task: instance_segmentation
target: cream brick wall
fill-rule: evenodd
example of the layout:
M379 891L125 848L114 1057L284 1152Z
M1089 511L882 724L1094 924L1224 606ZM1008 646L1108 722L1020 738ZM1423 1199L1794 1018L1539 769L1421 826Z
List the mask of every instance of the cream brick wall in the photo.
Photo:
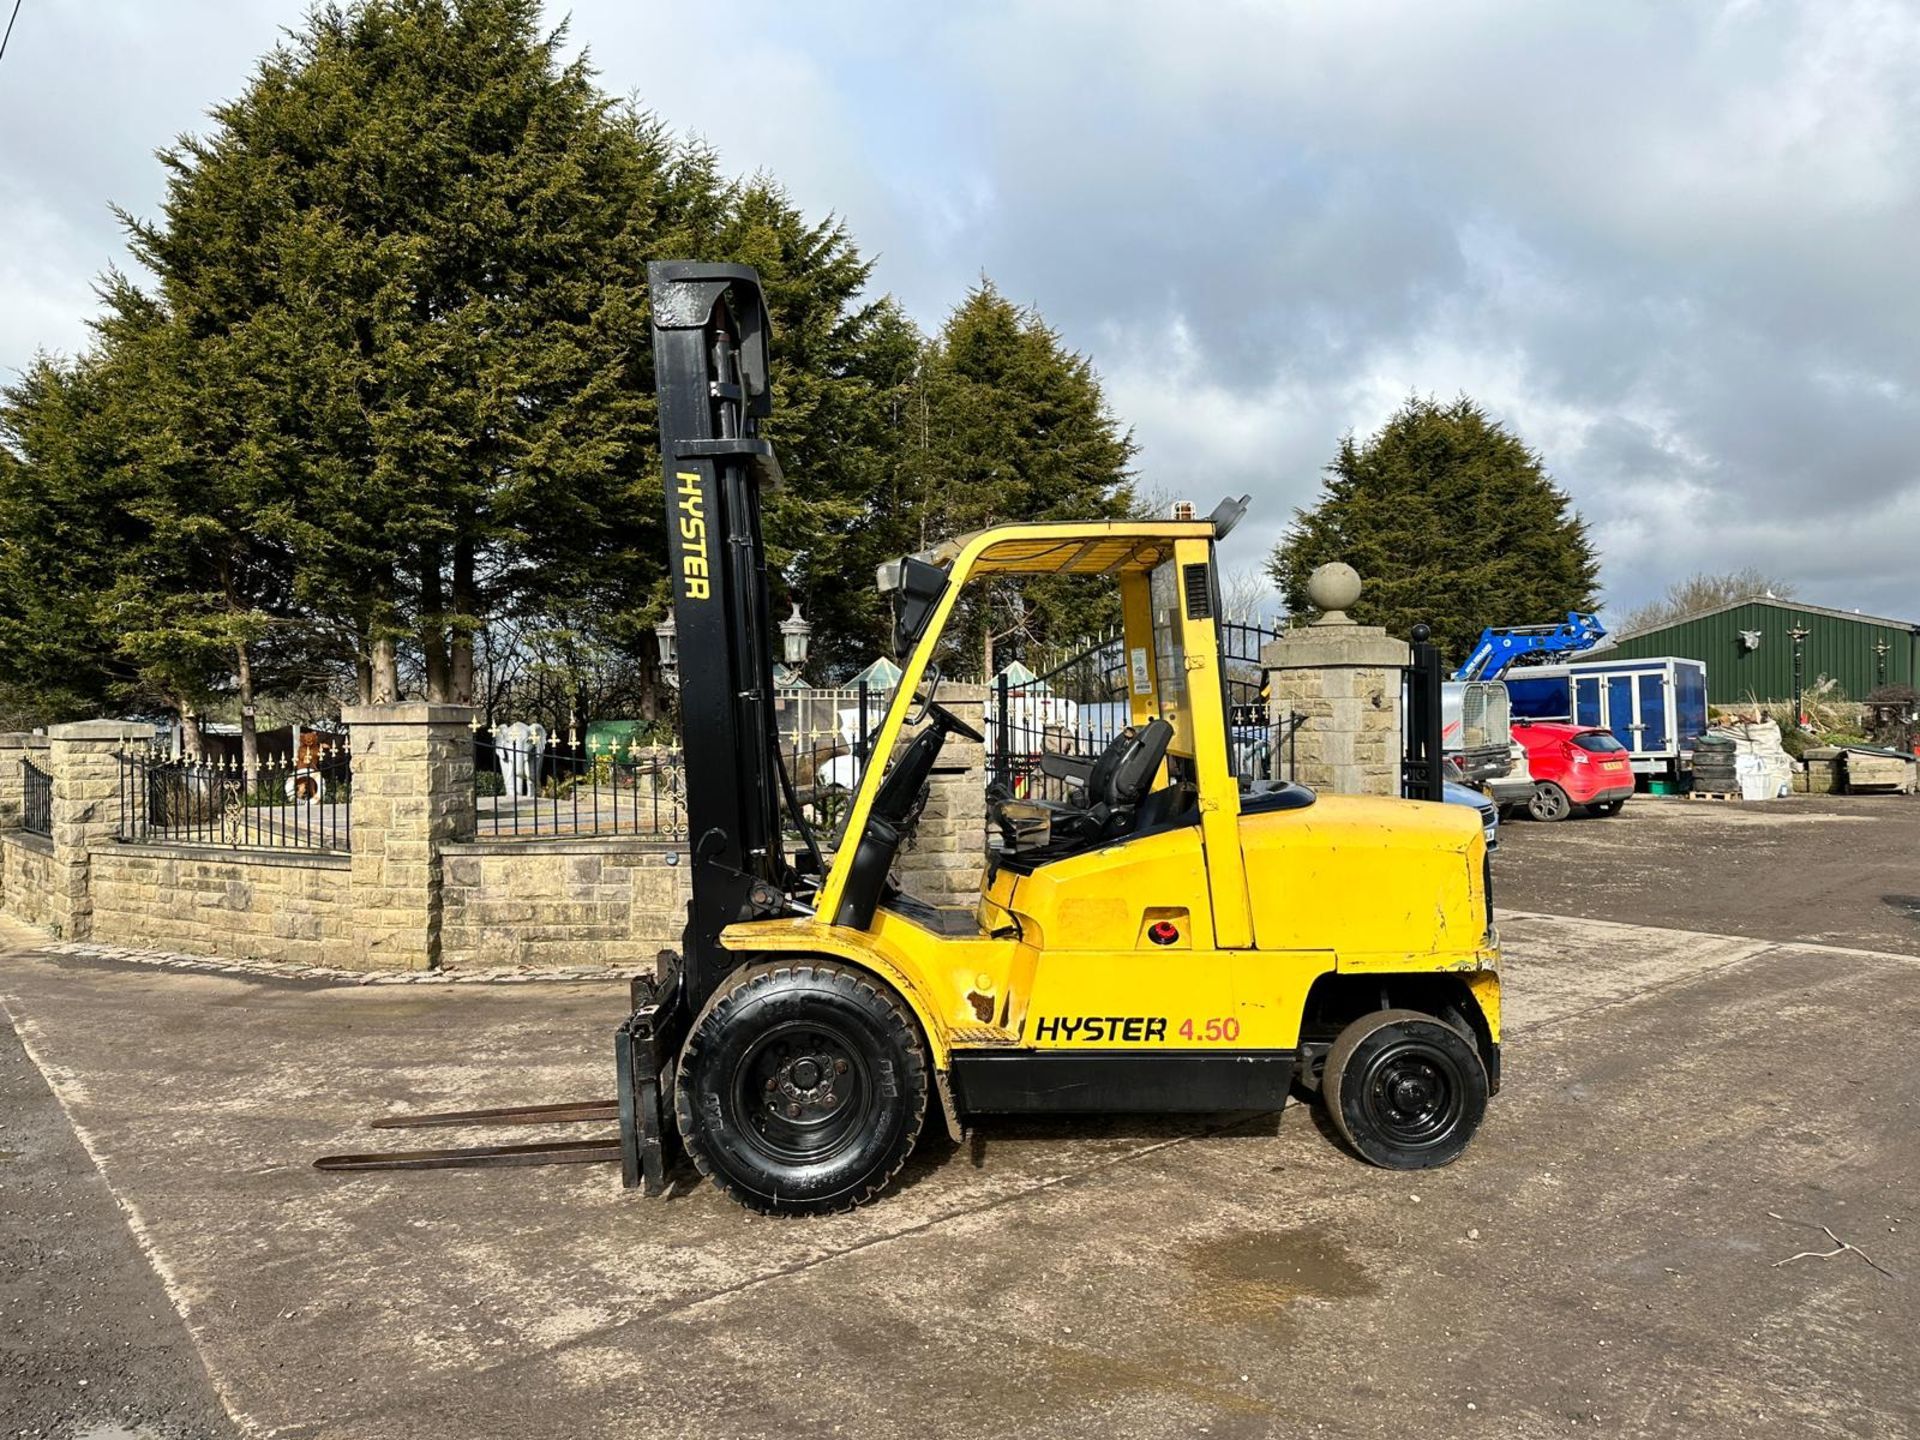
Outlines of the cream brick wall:
M473 839L474 827L472 708L414 702L394 705L347 707L342 716L352 738L351 896L355 914L351 953L340 962L357 969L432 969L439 963L442 886L441 846Z
M31 924L49 926L51 922L54 861L52 842L46 838L14 831L0 835L0 907L16 918Z
M445 969L606 965L650 972L660 949L679 949L686 916L690 864L672 848L635 837L554 841L452 843L441 846L443 875L440 965Z
M339 966L352 950L352 910L349 893L349 862L346 856L180 846L112 844L94 847L91 859L92 938L109 943L244 959L261 959L301 966Z
M153 727L143 724L102 720L56 725L49 730L48 767L52 783L52 815L53 865L47 925L66 939L87 939L92 934L92 900L88 876L94 845L114 839L120 825L121 750L152 741Z
M308 966L369 969L610 966L645 971L661 949L680 947L691 866L670 847L642 838L475 842L470 711L414 704L347 711L353 731L353 816L350 855L118 842L118 749L146 737L145 728L103 724L60 728L51 742L56 834L51 841L13 831L0 835L0 906L67 938ZM909 892L934 903L969 906L977 899L985 858L984 746L955 737L947 742L941 765L966 767L962 774L936 776L914 848L896 866ZM967 723L981 725L984 688L947 686L941 699Z
M18 827L23 818L24 780L24 762L30 761L44 771L48 766L47 749L50 743L46 736L20 732L0 732L0 832Z
M1393 796L1400 794L1402 668L1410 659L1410 647L1375 628L1343 623L1297 627L1264 647L1261 658L1267 677L1271 717L1278 733L1292 713L1306 716L1290 743L1297 771L1288 778L1329 793ZM1283 763L1288 746L1276 745L1275 764Z
M936 905L969 908L978 901L986 864L985 745L950 734L941 752L940 768L965 767L964 773L933 776L928 802L911 846L898 856L894 868L906 893ZM963 722L984 733L985 686L946 683L939 690L939 702Z

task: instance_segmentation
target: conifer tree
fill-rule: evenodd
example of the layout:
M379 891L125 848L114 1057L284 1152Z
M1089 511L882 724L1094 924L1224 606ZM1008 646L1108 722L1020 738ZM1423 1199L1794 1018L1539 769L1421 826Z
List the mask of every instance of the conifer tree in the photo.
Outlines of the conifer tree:
M1067 349L1059 335L1032 310L1016 306L984 279L953 312L927 349L903 413L907 445L901 461L909 503L900 512L902 549L913 550L961 533L1008 521L1085 519L1124 516L1132 504L1132 437L1109 412L1090 360ZM1090 636L1117 617L1109 587L1081 583L1071 576L981 587L955 622L957 661L988 676L1013 655Z
M0 658L0 725L22 728L101 711L134 684L135 674L101 625L100 597L114 582L141 528L123 504L121 432L107 413L109 381L96 358L70 363L40 355L15 384L0 392Z
M1352 617L1405 637L1417 623L1427 623L1449 662L1463 659L1485 625L1554 624L1570 609L1589 610L1596 604L1598 565L1585 525L1547 474L1538 455L1465 396L1447 404L1411 397L1377 434L1362 443L1347 435L1327 470L1322 496L1314 508L1297 510L1288 532L1269 558L1269 569L1292 614L1309 614L1306 580L1318 565L1340 560L1358 570L1366 585Z
M835 619L848 607L838 548L857 529L879 475L863 347L877 311L862 297L869 269L839 221L808 222L771 180L728 181L710 149L677 142L658 121L602 95L585 60L563 61L564 33L542 31L538 0L374 0L316 9L201 137L186 137L161 156L172 174L159 220L129 223L136 254L158 279L157 304L177 331L168 415L155 417L182 492L197 484L220 526L249 535L288 569L272 578L300 616L302 644L357 661L364 698L393 699L410 671L430 699L473 696L473 635L491 617L510 617L561 654L623 650L651 673L651 627L665 606L663 512L651 385L644 264L654 258L740 259L761 267L773 315L780 394L776 427L790 486L768 502L773 559ZM294 636L291 618L255 608L257 639Z

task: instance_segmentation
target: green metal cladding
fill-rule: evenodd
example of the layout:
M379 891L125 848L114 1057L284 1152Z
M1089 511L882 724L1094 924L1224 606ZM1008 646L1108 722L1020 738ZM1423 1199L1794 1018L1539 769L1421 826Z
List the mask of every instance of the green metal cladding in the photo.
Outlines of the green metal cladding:
M1879 684L1920 684L1915 678L1920 660L1920 624L1759 598L1641 632L1586 658L1598 660L1677 656L1706 663L1710 703L1721 704L1792 699L1794 692L1793 629L1803 629L1803 682L1809 686L1823 676L1835 679L1848 699L1862 699ZM1759 632L1759 647L1748 651L1741 643L1741 632Z

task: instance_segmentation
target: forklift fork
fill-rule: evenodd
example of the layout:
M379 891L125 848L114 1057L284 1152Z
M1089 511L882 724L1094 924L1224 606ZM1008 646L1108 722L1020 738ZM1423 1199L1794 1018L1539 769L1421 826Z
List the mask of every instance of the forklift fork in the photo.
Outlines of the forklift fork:
M688 1028L678 954L663 951L664 978L634 977L631 990L632 1012L616 1033L617 1099L384 1116L371 1122L374 1129L457 1128L558 1125L618 1118L619 1135L582 1141L546 1141L528 1144L326 1155L313 1162L322 1171L366 1171L516 1166L621 1160L624 1186L660 1196L682 1152L672 1105L674 1061Z

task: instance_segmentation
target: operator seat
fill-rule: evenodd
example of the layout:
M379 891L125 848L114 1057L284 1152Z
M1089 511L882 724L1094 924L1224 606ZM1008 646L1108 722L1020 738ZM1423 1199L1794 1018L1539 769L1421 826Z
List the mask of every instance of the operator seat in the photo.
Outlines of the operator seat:
M1077 846L1119 837L1131 831L1139 809L1161 767L1175 733L1172 723L1157 717L1137 729L1131 726L1121 731L1092 764L1076 804L1050 806L1052 843L1069 842Z

